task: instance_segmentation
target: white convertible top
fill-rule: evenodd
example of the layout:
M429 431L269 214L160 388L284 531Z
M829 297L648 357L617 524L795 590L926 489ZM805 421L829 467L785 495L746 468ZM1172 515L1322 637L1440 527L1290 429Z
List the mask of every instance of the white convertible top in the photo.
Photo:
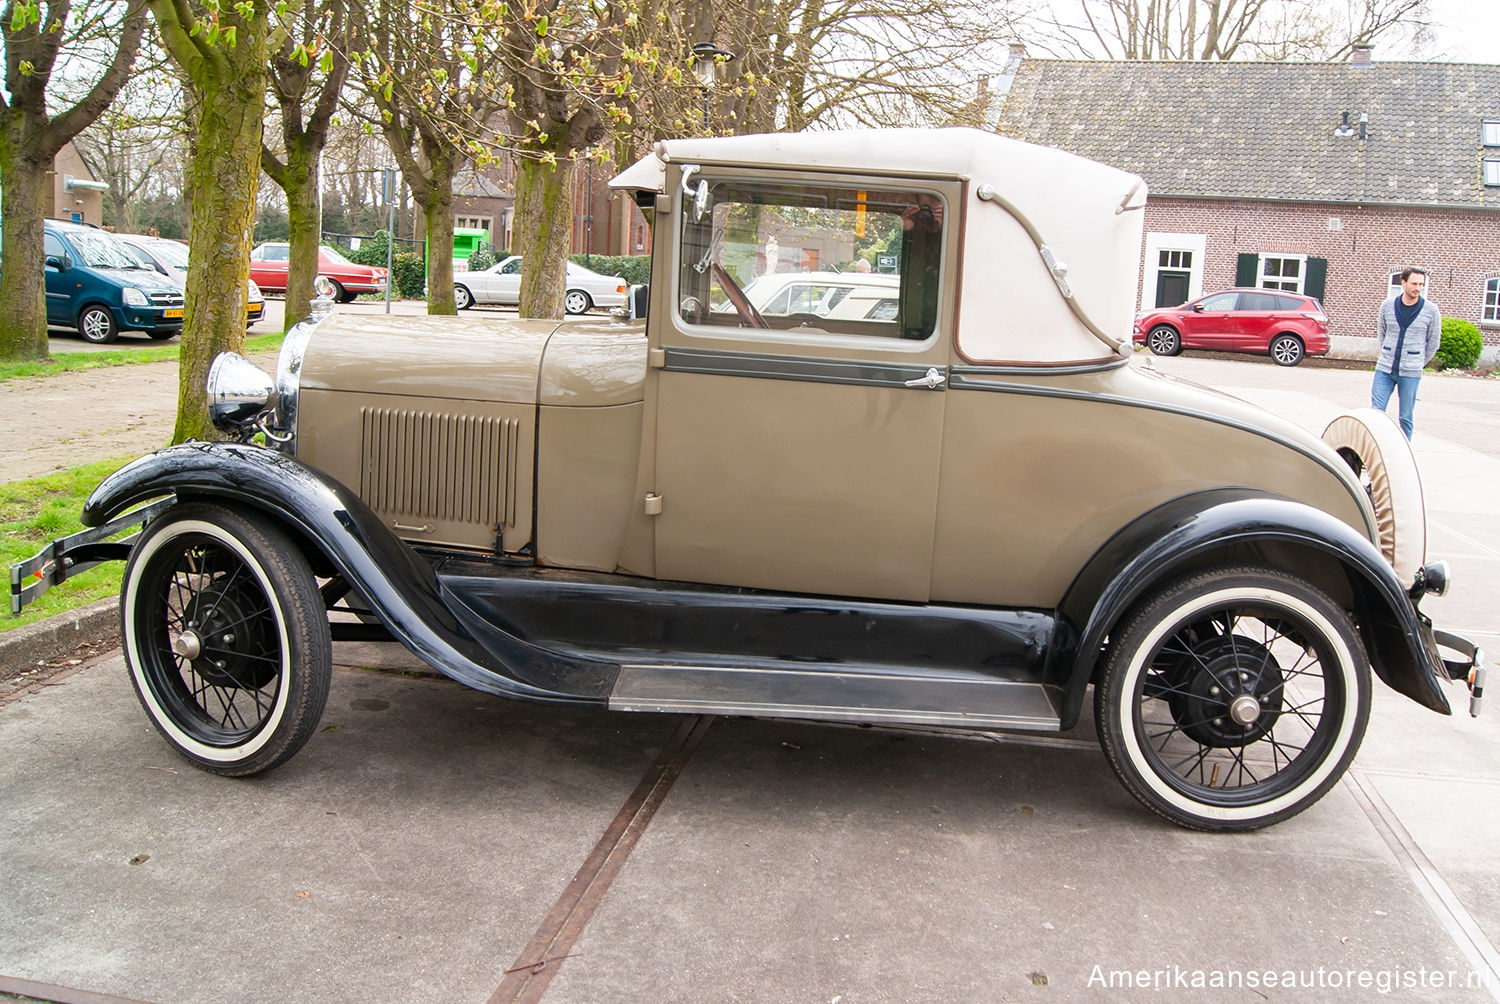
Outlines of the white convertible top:
M1096 358L1130 344L1136 302L1146 186L1138 176L1067 153L969 128L846 131L665 140L609 183L617 190L666 192L668 165L681 164L769 167L907 178L953 179L968 182L960 298L962 321L957 344L963 358L980 363L1051 363Z

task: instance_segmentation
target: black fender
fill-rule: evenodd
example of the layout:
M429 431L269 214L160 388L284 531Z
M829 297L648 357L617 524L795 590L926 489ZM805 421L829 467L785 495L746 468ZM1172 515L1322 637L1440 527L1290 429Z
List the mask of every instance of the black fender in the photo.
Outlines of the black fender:
M174 446L136 460L107 477L89 496L81 517L86 526L99 526L130 506L149 499L173 495L179 500L214 500L259 510L323 553L332 564L361 593L390 633L422 660L460 683L484 692L533 700L603 703L619 672L616 664L551 652L487 625L452 592L444 588L430 563L392 532L351 489L318 470L267 448L239 444L195 442ZM566 679L565 689L551 684Z
M1072 582L1059 607L1057 636L1045 675L1063 689L1062 728L1072 727L1078 720L1086 687L1093 677L1106 639L1115 624L1154 586L1200 568L1249 561L1275 565L1296 554L1300 572L1350 606L1376 674L1394 690L1437 712L1452 714L1437 672L1443 665L1430 627L1374 544L1343 521L1310 505L1252 489L1214 489L1177 498L1137 518L1104 543Z

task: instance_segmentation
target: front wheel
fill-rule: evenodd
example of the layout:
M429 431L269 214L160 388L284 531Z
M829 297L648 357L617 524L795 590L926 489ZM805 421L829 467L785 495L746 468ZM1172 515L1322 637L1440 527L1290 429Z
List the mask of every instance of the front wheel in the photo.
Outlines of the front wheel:
M566 314L575 315L586 313L592 307L592 302L588 294L580 290L570 290L565 294L564 305Z
M1313 804L1335 784L1352 761L1366 728L1370 704L1370 680L1367 656L1349 616L1323 591L1294 575L1267 568L1240 566L1195 573L1151 594L1114 632L1095 694L1097 731L1111 768L1129 792L1149 808L1184 827L1213 831L1249 831L1286 819Z
M1168 325L1159 325L1150 330L1147 336L1147 345L1154 354L1161 356L1173 356L1179 354L1182 349L1181 339L1177 331Z
M101 306L94 305L85 308L79 315L77 325L79 332L86 341L97 344L113 343L118 337L118 327L111 313Z
M243 777L263 772L288 760L312 735L326 703L331 677L331 640L320 592L304 557L280 529L261 517L214 505L189 503L175 506L145 529L126 566L120 599L124 648L136 695L159 733L186 759L208 772Z
M1302 342L1297 336L1289 334L1282 334L1275 337L1270 344L1269 352L1273 360L1278 364L1284 366L1293 366L1298 364L1304 356L1304 347Z

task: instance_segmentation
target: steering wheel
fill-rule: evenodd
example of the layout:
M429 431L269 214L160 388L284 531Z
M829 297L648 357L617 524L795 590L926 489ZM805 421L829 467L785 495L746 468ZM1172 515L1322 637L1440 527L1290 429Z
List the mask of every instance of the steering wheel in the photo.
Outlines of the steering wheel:
M769 329L770 325L750 301L733 277L717 262L711 264L713 276L719 282L731 304L735 307L743 326L762 329Z

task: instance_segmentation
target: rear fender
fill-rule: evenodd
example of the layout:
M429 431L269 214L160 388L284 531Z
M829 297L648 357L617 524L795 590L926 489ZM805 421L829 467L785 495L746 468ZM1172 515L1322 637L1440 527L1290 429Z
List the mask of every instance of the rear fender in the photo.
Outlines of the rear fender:
M1451 714L1448 701L1438 682L1443 665L1428 620L1421 615L1374 544L1342 521L1309 505L1250 489L1221 489L1179 497L1138 518L1107 541L1074 580L1060 605L1057 638L1047 669L1047 678L1063 688L1062 728L1070 728L1077 722L1088 683L1092 680L1111 630L1147 592L1169 580L1202 568L1250 561L1292 567L1348 605L1353 612L1375 672L1390 688L1437 712Z
M535 700L603 702L619 670L613 663L561 656L496 630L484 629L484 646L475 642L473 631L482 627L461 601L443 588L430 564L391 531L347 486L292 458L254 445L188 442L138 459L106 478L89 497L81 517L86 526L99 526L136 503L173 494L180 500L215 500L260 510L320 551L336 570L358 588L387 629L419 658L461 683L485 692ZM548 686L548 681L566 678L571 683L565 692Z

